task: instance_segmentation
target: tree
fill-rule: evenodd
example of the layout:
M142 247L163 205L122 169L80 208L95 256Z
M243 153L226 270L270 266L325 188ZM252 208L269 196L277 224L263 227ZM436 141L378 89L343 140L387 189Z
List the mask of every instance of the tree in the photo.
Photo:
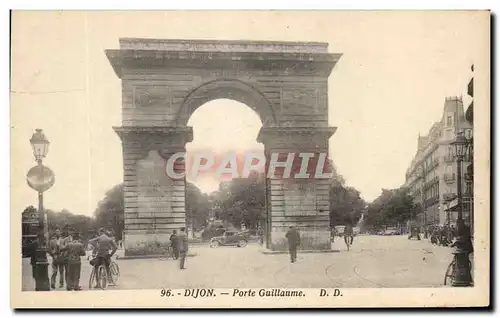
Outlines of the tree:
M47 215L48 229L49 233L53 233L58 227L61 230L63 230L67 227L75 229L83 238L87 238L92 230L96 227L95 220L91 217L83 215L78 215L71 213L68 209L63 209L58 212L48 209L46 211Z
M409 194L407 188L400 188L398 189L382 189L381 195L371 203L369 204L366 219L366 223L373 228L378 229L388 226L395 226L404 224L411 219L415 206L412 198Z
M124 228L124 195L123 191L124 187L122 183L115 186L106 192L104 199L99 202L97 207L94 213L97 223L99 227L104 227L113 230L115 235L117 239L121 239Z
M188 223L192 223L193 229L199 229L205 225L208 217L208 212L210 208L210 204L208 195L202 193L198 187L188 181L186 184L186 216Z
M359 191L353 187L346 186L344 178L338 173L333 161L329 160L329 165L333 173L329 194L330 208L330 224L332 227L336 225L344 225L349 223L355 226L364 210L366 205L365 201L361 197Z
M228 222L234 226L239 227L242 223L248 228L257 228L263 216L265 205L265 175L257 173L251 173L248 178L235 178L228 182L221 183L219 187L219 191L215 192L211 195L211 199L221 210L218 216L221 220Z
M330 189L330 222L332 226L337 225L343 225L348 223L355 225L360 218L365 208L365 201L362 199L358 190L352 187L337 186Z

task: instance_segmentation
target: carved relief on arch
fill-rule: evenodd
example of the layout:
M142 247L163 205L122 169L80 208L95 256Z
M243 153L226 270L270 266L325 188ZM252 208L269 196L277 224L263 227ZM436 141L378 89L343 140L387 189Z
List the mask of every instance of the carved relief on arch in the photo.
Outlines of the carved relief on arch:
M132 93L133 97L133 104L134 108L151 107L161 107L167 111L172 107L172 95L170 87L167 85L156 86L146 85L134 85Z
M212 100L225 98L234 100L242 103L253 109L259 116L264 126L279 126L279 121L275 111L272 105L262 93L256 88L247 83L237 79L219 79L202 84L193 90L187 95L182 104L177 115L176 122L177 126L185 126L193 112L199 107Z

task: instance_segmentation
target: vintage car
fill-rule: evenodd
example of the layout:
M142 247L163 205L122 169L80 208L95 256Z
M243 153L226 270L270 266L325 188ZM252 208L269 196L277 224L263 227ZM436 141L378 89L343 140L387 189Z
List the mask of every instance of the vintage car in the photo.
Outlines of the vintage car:
M248 242L247 238L241 232L225 231L222 236L217 236L212 238L210 242L210 247L215 248L215 247L224 246L231 246L246 247Z
M341 237L344 235L345 227L346 226L342 225L340 226L336 226L334 227L334 231L335 235ZM360 234L360 228L358 227L354 227L352 228L353 232L353 236L356 236Z
M401 235L401 231L397 228L393 227L389 227L387 228L386 228L382 235L388 236L397 235Z
M335 226L334 228L335 232L334 232L336 236L338 236L342 237L345 229L345 226L341 225L343 226Z

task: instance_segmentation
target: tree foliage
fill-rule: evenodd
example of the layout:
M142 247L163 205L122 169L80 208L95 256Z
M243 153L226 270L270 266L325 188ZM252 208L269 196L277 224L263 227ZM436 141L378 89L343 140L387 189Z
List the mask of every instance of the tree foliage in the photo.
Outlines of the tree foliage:
M45 210L47 218L48 227L49 235L53 233L58 227L61 231L68 227L76 230L83 238L88 237L92 233L96 226L95 220L91 217L83 215L79 215L71 213L68 209L63 209L60 211L56 211L49 209ZM38 210L32 206L28 206L23 212L38 212Z
M366 204L364 200L362 199L359 191L353 187L347 186L343 177L338 172L332 161L329 162L330 166L333 172L329 194L330 208L330 226L350 224L356 225L362 214L365 209Z
M209 197L205 194L201 192L199 188L195 185L187 181L186 186L186 218L188 222L192 225L193 229L197 230L201 228L206 225L208 214L210 208Z
M94 214L98 227L103 227L113 231L117 239L121 239L124 228L124 195L123 191L124 187L122 183L115 186L106 192L105 196L98 204Z
M388 226L395 226L404 224L411 218L414 211L414 207L413 198L409 195L408 190L404 188L398 189L382 189L382 194L368 206L368 212L366 218L366 224L374 228L382 228Z
M218 191L215 192L210 196L214 206L219 209L218 218L222 220L230 223L237 227L243 224L248 228L254 229L258 227L259 223L263 218L265 206L265 179L263 174L251 173L248 178L236 178L221 184Z

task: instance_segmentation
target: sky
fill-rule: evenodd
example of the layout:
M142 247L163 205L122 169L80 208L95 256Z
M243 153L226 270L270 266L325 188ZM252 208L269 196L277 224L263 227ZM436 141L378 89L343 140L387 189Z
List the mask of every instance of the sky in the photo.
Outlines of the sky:
M91 215L107 190L123 181L121 141L111 127L121 125L121 83L106 58L103 50L119 48L119 37L182 39L259 40L288 41L319 41L329 43L329 52L343 54L329 78L329 126L339 127L329 141L330 155L348 184L358 189L365 200L371 201L380 194L382 188L396 188L404 183L406 169L415 153L418 133L425 135L433 123L440 120L445 97L465 95L467 84L471 76L470 65L485 62L478 59L488 46L483 14L467 12L265 12L122 12L47 11L43 12L14 12L12 20L11 101L11 210L21 212L27 205L37 205L37 193L26 185L26 173L35 164L29 140L35 128L42 128L51 142L49 153L44 163L56 173L56 183L44 196L45 207L55 210L67 209L73 213ZM217 146L221 150L263 149L255 140L261 124L257 115L245 105L229 100L216 100L203 105L193 114L188 123L194 130L194 141L186 146L189 151ZM202 190L209 191L218 186L209 177L195 181Z

